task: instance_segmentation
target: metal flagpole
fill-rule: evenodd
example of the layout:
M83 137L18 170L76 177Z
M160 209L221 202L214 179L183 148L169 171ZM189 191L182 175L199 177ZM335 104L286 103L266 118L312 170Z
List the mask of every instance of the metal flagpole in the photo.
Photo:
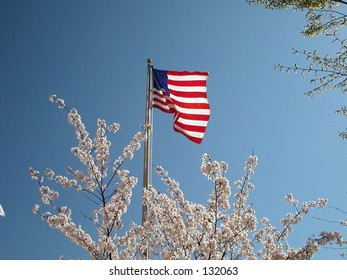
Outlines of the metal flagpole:
M151 166L152 156L152 120L153 122L152 107L152 59L148 58L147 61L147 71L146 94L146 102L145 123L145 127L147 134L147 138L144 144L144 163L143 184L143 193L150 188L151 184L152 170ZM142 203L142 226L144 225L147 219L148 207ZM148 243L146 249L142 254L142 259L147 260L149 252L148 251Z
M0 216L6 217L4 216L6 216L4 211L0 203Z

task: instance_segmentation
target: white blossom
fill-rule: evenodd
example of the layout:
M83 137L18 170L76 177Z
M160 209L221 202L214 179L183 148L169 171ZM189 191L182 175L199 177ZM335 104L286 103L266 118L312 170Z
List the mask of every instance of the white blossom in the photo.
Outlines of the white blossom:
M208 180L209 196L206 203L196 203L186 199L179 182L169 176L169 172L159 165L154 168L166 188L152 186L143 192L142 203L147 209L144 225L139 225L134 222L129 224L124 223L124 218L132 201L133 190L139 181L129 170L120 168L127 159L131 159L147 137L147 132L152 127L144 127L143 131L136 133L130 142L113 162L112 172L108 172L111 157L110 150L111 142L108 138L108 131L115 132L119 130L119 124L115 123L108 125L104 119L97 119L95 138L91 137L76 109L70 109L68 113L68 122L75 128L77 145L70 150L80 162L83 170L68 167L66 176L59 175L49 168L45 169L44 174L54 186L43 186L39 171L29 168L31 178L37 181L43 205L34 204L33 213L39 212L42 220L88 252L92 259L115 259L130 260L143 258L144 252L148 250L150 258L171 260L200 259L310 259L323 246L330 244L341 246L347 244L338 232L320 232L318 237L309 236L306 242L297 248L291 247L288 238L310 210L315 207L322 208L328 203L327 199L321 198L300 204L290 192L284 199L293 206L294 212L288 213L281 219L278 227L274 226L267 217L257 218L255 209L248 199L255 187L252 181L259 158L252 154L245 163L243 175L231 186L226 174L228 167L227 162L214 160L207 154L202 155L201 172ZM94 238L84 230L84 226L75 224L72 217L72 208L60 205L59 192L53 188L58 187L68 189L72 188L94 203L96 209L85 215L96 228L96 236L93 231ZM53 94L49 100L66 109L64 101ZM347 225L346 220L340 220L341 225ZM47 207L53 212L41 210ZM189 186L199 190L200 186Z
M56 97L58 97L54 94L50 96L49 99L50 102L55 103L56 101Z
M32 180L39 180L39 179L38 175L40 174L39 171L35 170L31 167L29 167L29 172Z
M40 206L38 205L40 204L35 204L33 209L32 210L32 211L35 215L38 211Z
M286 195L285 198L286 201L291 204L296 205L298 204L298 201L295 199L294 198L292 194L290 193Z
M57 102L59 106L57 106L61 109L65 108L65 103L63 99L58 98L57 100L56 98L56 104Z
M120 124L116 123L113 123L106 128L111 132L116 133L120 128Z
M321 208L325 207L328 203L328 199L324 198L318 198L317 201L317 205Z

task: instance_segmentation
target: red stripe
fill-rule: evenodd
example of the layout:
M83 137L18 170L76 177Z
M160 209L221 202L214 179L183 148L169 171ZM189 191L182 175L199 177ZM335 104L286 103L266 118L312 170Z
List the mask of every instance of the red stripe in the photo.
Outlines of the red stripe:
M183 108L194 109L210 109L210 107L208 103L190 103L180 102L176 100L174 98L170 100L173 102L171 103ZM168 103L163 94L154 93L153 96L153 101L155 101L164 105L169 105L170 103L169 101ZM164 101L159 98L158 97L164 98L166 100Z
M183 108L194 109L210 109L210 108L209 104L203 103L187 103L179 102L173 99L172 98L172 103L178 106Z
M186 81L169 80L167 81L169 85L178 86L185 86L190 87L195 86L206 87L206 81L204 80L196 80L190 81L192 80Z
M177 129L174 126L174 131L178 132L179 133L180 133L186 137L190 140L198 144L200 144L202 142L202 138L199 138L193 137L187 134L182 131Z
M179 113L179 116L184 119L193 120L195 120L208 121L210 117L210 115L195 115L189 114Z
M162 99L159 99L154 95L153 94L152 103L153 108L157 108L164 112L169 113L175 113L176 111L176 109L169 106L173 106L174 108L174 105L166 100L166 98L164 102ZM160 105L161 103L164 106L170 107L168 109L166 108L161 107Z
M159 107L160 105L160 104L164 106L170 107L168 105L168 103L165 103L160 100L154 99L153 100L153 106L154 104L158 104Z
M154 91L153 94L152 99L155 100L153 99L160 101L161 103L165 102L167 104L172 104L172 99L171 101L170 97L163 93L159 93ZM164 100L166 101L161 101Z
M206 130L206 126L199 126L187 125L182 123L178 120L174 123L176 124L183 129L187 131L197 132L204 133Z
M172 113L170 110L166 109L155 104L153 104L152 107L155 108L156 108L166 113Z
M168 96L162 93L154 92L153 93L152 99L154 100L155 99L165 100L165 102L167 102L167 98Z
M169 107L167 103L162 102L161 100L153 99L153 105L156 104L159 106L160 106L160 104L166 107Z
M190 98L203 98L207 99L207 93L205 92L187 92L177 91L170 89L170 93L176 96Z
M160 91L153 90L153 96L158 96L164 98L165 96L166 95L162 92L158 92Z
M184 71L167 71L167 75L182 76L186 76L197 75L204 76L208 77L209 76L208 72L202 72L196 71L192 72Z

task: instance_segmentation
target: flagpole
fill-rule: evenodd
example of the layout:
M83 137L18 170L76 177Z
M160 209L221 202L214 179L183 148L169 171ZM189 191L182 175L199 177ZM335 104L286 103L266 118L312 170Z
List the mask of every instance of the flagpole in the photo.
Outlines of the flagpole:
M147 70L146 93L146 101L145 124L145 129L147 134L147 138L144 144L144 157L143 180L143 193L150 188L151 184L152 170L151 166L152 156L152 124L153 120L152 109L152 94L151 90L152 86L152 59L148 58L147 61ZM142 203L142 226L144 226L147 219L148 210L148 206ZM142 255L142 259L148 260L148 242L146 248Z

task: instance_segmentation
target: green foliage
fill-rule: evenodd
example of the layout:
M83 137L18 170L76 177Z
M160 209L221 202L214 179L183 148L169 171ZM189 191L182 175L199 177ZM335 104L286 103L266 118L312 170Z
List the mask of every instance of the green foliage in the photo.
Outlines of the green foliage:
M321 9L327 6L334 6L338 4L339 3L343 3L343 1L329 0L246 0L249 4L253 4L260 5L264 6L269 9L286 9L290 8L297 9Z
M294 11L307 11L306 16L306 21L307 23L302 33L305 36L318 36L347 25L347 20L346 15L338 11L340 4L345 4L346 6L347 2L340 0L246 0L246 2L250 4L264 6L268 9L291 9Z
M312 9L307 12L306 17L307 24L304 28L304 31L301 33L305 36L318 36L322 34L327 34L328 32L336 30L341 27L347 25L347 20L346 15L331 8L327 9L317 10Z
M300 72L304 79L308 74L313 76L310 81L314 88L304 94L311 96L324 93L329 90L334 90L338 89L345 93L347 92L347 72L346 68L347 50L346 40L339 39L337 32L340 28L347 25L347 15L338 10L343 5L347 5L347 2L340 0L245 0L250 4L260 5L264 6L268 9L291 9L294 11L307 11L306 16L306 24L302 32L302 36L318 36L324 34L333 38L332 43L339 43L339 49L334 56L325 55L321 57L316 50L312 51L305 51L293 50L293 54L298 54L304 56L308 62L307 66L300 67L296 64L293 66L284 66L280 64L275 65L276 70L284 71L288 73L292 72L296 73Z
M299 67L298 63L290 67L279 64L275 64L275 70L283 71L288 73L292 72L301 74L304 77L311 75L310 83L313 85L313 89L305 93L307 96L311 96L323 94L329 90L340 90L344 93L347 93L347 70L346 66L347 54L347 40L340 40L336 33L328 35L333 37L333 43L336 43L340 45L339 51L337 52L335 58L328 55L322 56L318 55L317 51L301 51L294 49L292 54L304 56L308 63L305 67Z
M245 0L250 4L262 6L268 9L291 9L294 11L306 11L306 23L301 34L305 37L325 35L332 38L332 44L338 44L338 50L333 56L329 55L322 56L318 54L317 50L311 51L301 51L294 49L292 54L304 56L308 64L302 67L297 64L293 66L285 66L281 64L276 64L274 69L288 73L292 72L301 74L304 79L307 76L311 76L310 82L313 88L305 93L308 96L313 96L323 94L327 91L332 90L339 90L343 93L347 93L347 39L341 39L337 32L343 27L347 25L347 16L344 9L347 5L347 0ZM347 117L347 111L346 107L340 107L342 109L335 111ZM345 132L340 132L339 135L342 139L347 139L347 131Z

